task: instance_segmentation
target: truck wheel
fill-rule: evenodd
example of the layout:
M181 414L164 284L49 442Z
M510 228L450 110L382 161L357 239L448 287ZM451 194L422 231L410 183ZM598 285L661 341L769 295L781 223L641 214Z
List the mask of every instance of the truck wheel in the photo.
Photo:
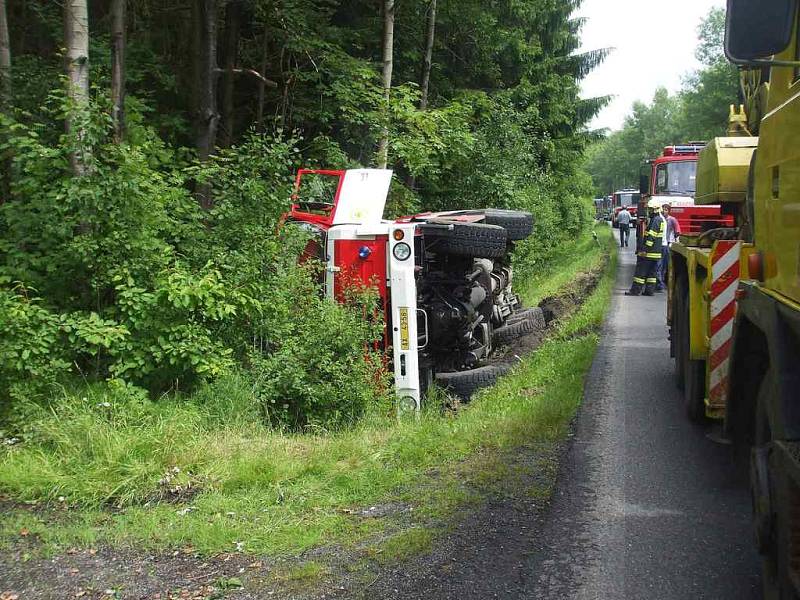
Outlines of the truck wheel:
M675 379L676 385L679 390L683 391L685 386L685 372L684 357L687 353L689 340L684 331L684 323L688 323L688 308L686 284L682 278L678 279L673 306L673 316L671 328L672 342L674 348L675 368Z
M507 231L500 226L476 223L464 223L442 220L432 220L422 226L426 248L430 252L476 258L500 258L506 255L507 246ZM452 229L442 227L451 225Z
M509 345L515 340L521 337L542 329L534 318L533 314L530 314L525 317L513 322L507 324L494 330L492 337L492 343L494 347Z
M797 600L798 596L791 581L790 568L791 540L797 536L800 526L797 522L800 499L800 489L792 483L784 468L777 464L771 447L773 439L767 408L776 394L772 373L768 372L761 384L758 395L754 446L751 453L751 488L756 538L759 549L763 556L763 592L765 600Z
M685 293L679 294L682 299L681 326L681 362L683 366L684 390L684 407L690 420L696 423L702 423L705 419L705 402L706 366L704 360L692 360L690 347L691 341L688 288Z
M436 373L436 380L438 384L452 394L464 401L468 401L474 392L482 388L492 386L498 378L509 371L510 367L501 365L490 365L470 370L447 373Z
M685 376L684 399L685 407L687 415L692 422L701 423L705 422L705 400L706 366L705 361L688 359L688 351L685 363Z
M547 322L545 318L543 310L539 307L535 307L533 308L523 309L515 313L513 313L506 319L506 324L514 323L524 319L532 319L536 328L542 330L547 327Z
M504 228L507 232L508 240L515 241L524 240L532 234L534 225L533 216L527 212L497 209L485 209L485 224L500 226Z

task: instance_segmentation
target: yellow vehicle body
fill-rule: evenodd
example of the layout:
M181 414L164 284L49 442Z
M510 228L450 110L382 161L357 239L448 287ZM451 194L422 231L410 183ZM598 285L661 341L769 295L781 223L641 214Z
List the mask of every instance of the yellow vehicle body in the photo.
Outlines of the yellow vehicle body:
M751 160L758 143L758 137L752 136L722 137L713 139L701 153L698 162L697 173L695 203L701 205L730 203L745 204L748 188L748 179Z
M761 289L779 301L796 308L800 300L800 146L797 142L800 131L800 79L798 69L789 67L772 67L764 116L760 124L758 149L753 171L755 227L755 238L759 251L763 253L764 269L764 280L757 284ZM776 59L790 61L798 58L797 27L794 40Z
M672 268L669 272L668 283L668 323L674 323L674 313L679 284L679 277L684 277L687 290L689 324L688 329L688 358L693 361L703 361L704 396L705 416L714 419L722 419L725 415L725 404L710 400L708 393L710 373L711 317L712 256L717 252L717 243L707 246L699 245L697 237L684 237L670 246ZM755 250L754 244L742 243L740 252L739 265L742 279L748 277L748 267L749 257Z
M724 433L749 460L755 541L764 563L762 578L765 597L776 600L800 600L800 367L800 144L796 143L800 132L800 0L727 0L725 53L732 62L745 66L741 83L747 111L731 111L730 137L716 138L699 157L697 188L697 203L720 203L724 211L735 216L735 227L682 239L670 247L668 324L677 385L682 389L684 405L690 418L701 422L705 417L724 418Z

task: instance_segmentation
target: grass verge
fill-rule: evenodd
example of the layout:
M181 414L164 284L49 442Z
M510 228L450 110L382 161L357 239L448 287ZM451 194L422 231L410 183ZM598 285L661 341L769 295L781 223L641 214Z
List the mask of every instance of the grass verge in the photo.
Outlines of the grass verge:
M444 415L434 409L402 422L378 415L347 431L315 435L285 435L245 421L219 427L202 403L163 401L149 407L103 390L65 398L55 413L36 416L30 441L0 451L0 488L6 496L0 523L0 543L9 546L35 539L37 548L52 552L71 547L122 546L155 550L190 548L201 555L241 552L272 556L295 555L324 544L354 545L368 538L381 539L375 559L389 563L429 549L434 537L428 524L480 500L483 493L514 474L515 467L502 460L507 452L525 446L553 443L562 439L581 400L585 375L592 361L598 339L595 329L602 320L613 283L613 271L608 269L592 297L572 316L561 323L557 334L498 383L456 414ZM539 278L529 299L563 288L579 271L597 268L610 248L610 233L599 230L600 244L588 237L562 256L551 279ZM108 506L91 502L116 487L137 492L116 497L145 499ZM238 413L236 395L247 396L234 382L221 382L218 390ZM290 581L313 579L326 571L316 563L311 568L286 574ZM546 484L532 494L550 495Z
M594 231L597 235L596 241L591 235L584 235L569 243L564 244L554 256L547 262L547 267L518 285L518 291L522 297L524 303L529 306L537 305L545 298L557 294L572 283L578 274L591 271L597 268L603 259L605 249L613 246L613 230L607 225L601 223L595 226Z

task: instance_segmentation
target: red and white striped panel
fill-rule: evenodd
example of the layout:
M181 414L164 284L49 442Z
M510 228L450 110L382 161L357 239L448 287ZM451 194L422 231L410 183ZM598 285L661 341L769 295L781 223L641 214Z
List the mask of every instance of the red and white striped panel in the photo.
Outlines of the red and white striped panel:
M712 267L711 304L709 384L709 405L714 406L724 406L728 396L729 360L732 342L733 326L736 310L736 294L740 278L740 265L741 241L718 241L712 259Z

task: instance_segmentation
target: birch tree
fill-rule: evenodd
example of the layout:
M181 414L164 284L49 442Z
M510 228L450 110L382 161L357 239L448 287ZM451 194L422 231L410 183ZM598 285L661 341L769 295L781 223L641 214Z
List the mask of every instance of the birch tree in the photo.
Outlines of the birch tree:
M384 29L382 47L383 62L382 79L384 94L384 124L378 148L378 168L386 169L388 162L389 136L389 109L392 81L394 34L395 0L384 0L383 9L384 15Z
M428 104L430 77L432 65L432 56L435 37L436 23L437 0L430 0L427 28L425 49L420 88L421 88L420 105L419 103L420 110L426 110Z
M114 136L116 143L121 143L124 137L125 129L125 61L126 39L126 0L111 0L112 42L112 77L111 86L112 108L112 118L114 130Z
M217 100L217 82L219 70L217 62L217 0L194 0L193 5L195 56L196 98L195 140L198 157L201 163L206 162L215 150L219 119ZM213 205L210 185L200 185L197 190L198 198L202 206L207 209Z
M0 108L10 105L11 101L11 61L9 32L7 20L6 4L5 0L0 0Z
M87 172L87 162L90 157L90 152L86 143L85 125L88 117L89 91L89 32L87 0L64 0L64 38L66 49L67 92L71 105L66 118L66 133L73 135L76 142L76 149L72 152L71 161L73 172L79 176Z

